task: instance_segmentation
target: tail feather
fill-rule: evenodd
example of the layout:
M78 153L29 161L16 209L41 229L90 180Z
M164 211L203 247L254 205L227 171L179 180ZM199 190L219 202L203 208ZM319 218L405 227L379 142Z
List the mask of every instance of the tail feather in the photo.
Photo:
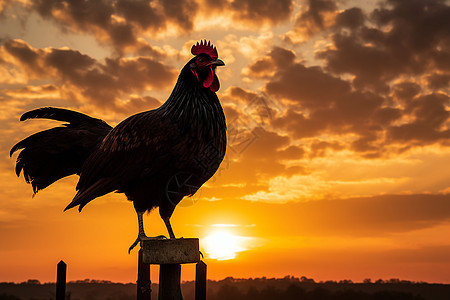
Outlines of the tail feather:
M84 124L99 125L105 125L109 126L103 120L91 117L87 115L74 111L66 109L51 107L44 107L40 108L26 112L21 116L20 121L24 121L28 119L37 118L51 119L64 122L68 122L72 125Z
M93 118L83 114L65 109L47 107L30 111L22 115L21 120L36 118L44 118L70 122L63 127L56 127L36 133L15 144L10 151L10 157L17 151L21 150L17 158L15 170L18 177L22 171L27 183L31 183L34 193L45 188L54 182L66 176L80 173L82 165L87 158L98 146L101 141L108 133L112 128L102 120Z
M116 182L111 178L102 178L92 185L87 188L88 189L78 191L71 203L63 210L65 211L79 205L80 213L84 206L92 200L107 193L111 192L115 190Z

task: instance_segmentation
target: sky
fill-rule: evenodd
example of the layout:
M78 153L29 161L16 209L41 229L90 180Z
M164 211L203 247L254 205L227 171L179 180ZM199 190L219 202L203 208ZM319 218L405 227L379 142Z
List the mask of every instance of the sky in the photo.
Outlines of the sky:
M137 251L126 253L138 230L134 208L123 194L109 194L92 201L80 214L77 210L62 211L75 195L76 175L65 178L33 196L32 188L14 174L15 154L11 159L8 152L16 142L33 133L60 124L54 121L34 120L19 122L20 115L34 108L52 106L73 109L104 120L113 126L134 113L156 108L167 99L182 67L191 58L190 47L199 40L210 40L227 66L216 69L222 87L217 93L226 114L228 130L228 146L225 158L217 173L193 197L182 200L171 219L176 237L199 237L210 279L264 277L304 276L318 280L353 280L397 278L416 281L450 283L450 2L438 0L394 0L372 1L338 0L226 0L148 1L0 0L0 281L17 282L35 278L43 282L56 281L56 265L62 258L68 265L68 280L91 279L131 282L136 280ZM143 218L148 235L168 234L155 210ZM185 265L182 270L183 280L194 280L194 265ZM158 281L157 268L152 266L152 281Z

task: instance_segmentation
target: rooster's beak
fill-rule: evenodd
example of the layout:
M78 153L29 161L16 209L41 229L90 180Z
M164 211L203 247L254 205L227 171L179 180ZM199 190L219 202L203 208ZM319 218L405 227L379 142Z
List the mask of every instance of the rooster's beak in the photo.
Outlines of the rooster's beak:
M218 59L215 60L207 64L209 66L213 65L216 66L224 66L225 64L222 60Z

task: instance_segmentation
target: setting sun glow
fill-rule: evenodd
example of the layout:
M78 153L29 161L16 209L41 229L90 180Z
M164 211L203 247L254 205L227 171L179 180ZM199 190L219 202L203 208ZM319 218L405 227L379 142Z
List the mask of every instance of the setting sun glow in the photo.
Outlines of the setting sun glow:
M245 238L232 234L229 230L225 229L217 229L211 233L202 240L202 244L208 257L212 259L223 260L227 260L236 258L237 253L246 250L244 244Z

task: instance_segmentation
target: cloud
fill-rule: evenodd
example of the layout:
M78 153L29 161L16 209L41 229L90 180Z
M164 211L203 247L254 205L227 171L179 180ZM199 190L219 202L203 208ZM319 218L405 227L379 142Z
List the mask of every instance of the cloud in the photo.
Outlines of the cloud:
M303 8L301 12L296 19L294 28L285 34L285 38L289 43L297 44L306 41L315 34L332 25L337 11L337 5L335 0L308 0L306 5Z
M4 16L4 13L5 11L11 3L9 1L5 0L0 0L0 18Z
M367 14L362 9L354 7L338 12L333 1L310 2L301 19L309 20L325 31L332 33L331 43L322 50L316 52L316 58L322 59L323 65L311 65L299 60L294 50L275 46L264 55L257 57L243 71L243 76L266 81L263 90L272 98L282 102L286 110L271 120L271 126L288 134L296 140L308 144L311 159L322 155L313 148L312 138L323 136L319 141L342 140L335 151L350 150L366 158L377 158L392 155L413 148L437 143L445 146L449 136L449 102L447 86L450 74L447 62L447 55L450 51L449 26L441 27L449 21L444 16L450 9L443 1L391 1ZM322 12L337 11L332 26L325 25ZM434 23L427 27L428 22Z
M256 24L260 24L266 21L272 24L275 24L281 21L287 20L292 12L293 8L293 4L292 0L266 0L262 1L258 0L235 0L230 2L229 8L233 11L234 15L234 19L247 22Z
M222 19L231 26L237 28L244 28L251 26L273 25L288 20L293 11L294 5L292 0L267 0L263 1L251 0L218 1L190 0L179 1L173 0L121 0L113 1L109 0L93 1L57 0L36 0L38 1L19 3L30 11L34 11L46 20L54 21L64 31L92 34L99 42L108 45L112 45L119 54L130 52L136 53L144 42L143 37L154 38L163 37L168 34L178 36L195 31L199 27L210 27L215 20ZM6 6L0 5L0 15Z
M450 73L444 74L438 74L434 73L427 76L428 87L433 90L443 90L447 89L450 84Z
M296 101L306 109L323 108L328 108L335 99L341 95L347 95L350 91L351 87L347 82L326 73L319 67L306 67L300 63L281 63L274 59L274 63L276 67L277 71L271 80L266 85L267 92L273 96Z
M317 140L313 142L312 143L310 149L310 153L309 157L312 158L319 157L323 157L327 155L329 151L327 150L337 151L342 150L345 148L343 144L341 142L337 141L325 141Z
M25 86L21 88L11 89L4 89L0 91L9 97L13 98L28 99L39 99L60 98L60 93L59 88L52 84L43 84L45 85L33 86Z
M177 1L159 1L147 0L137 1L125 0L111 1L107 0L97 1L81 1L65 0L61 1L51 0L41 0L33 2L31 8L45 19L53 20L65 30L93 34L98 41L112 45L120 52L127 50L136 51L136 45L142 44L141 36L147 34L160 34L167 31L169 26L173 25L181 32L188 32L192 30L194 19L197 13L197 3L192 0L183 1L182 5Z
M372 11L367 18L375 26L363 25L361 12L354 8L351 19L349 10L343 12L337 17L338 21L333 29L333 46L318 53L318 57L323 59L330 71L336 74L351 74L355 76L354 86L364 88L370 88L385 92L389 90L389 82L398 76L419 76L424 73L437 71L448 72L450 68L450 22L448 16L450 12L450 7L443 1L437 0L427 1L421 0L407 1L388 0L385 5Z
M388 130L388 139L392 142L424 145L433 143L440 140L445 141L450 138L450 129L445 126L450 116L450 111L446 108L446 104L449 103L449 97L444 94L431 94L427 95L421 96L415 98L406 105L405 111L409 113L414 119L414 120L408 123L396 126L391 126Z
M250 74L259 77L265 72L266 64L273 74L266 83L265 89L270 96L275 99L282 99L287 106L285 113L273 119L272 124L275 128L284 130L297 139L312 137L322 134L332 134L337 135L356 134L369 143L370 139L366 138L372 136L399 118L400 114L395 108L385 107L386 99L373 93L353 90L351 83L330 74L320 67L316 66L308 67L302 63L296 61L293 52L285 49L276 48L250 66ZM360 147L354 149L366 152L369 148ZM255 73L255 65L259 65Z
M88 102L100 108L108 108L117 111L121 102L125 101L133 107L142 107L144 102L153 106L156 100L150 97L138 97L129 95L139 94L150 88L161 90L168 88L174 84L176 73L174 69L153 58L141 56L126 58L106 58L104 64L78 51L65 48L49 48L41 49L32 47L22 40L10 40L5 43L0 50L8 56L9 62L25 70L30 79L50 80L62 88L63 97L71 98L83 103Z
M353 7L345 10L336 15L335 24L335 26L345 28L355 29L363 25L365 21L366 17L362 9L357 7Z

